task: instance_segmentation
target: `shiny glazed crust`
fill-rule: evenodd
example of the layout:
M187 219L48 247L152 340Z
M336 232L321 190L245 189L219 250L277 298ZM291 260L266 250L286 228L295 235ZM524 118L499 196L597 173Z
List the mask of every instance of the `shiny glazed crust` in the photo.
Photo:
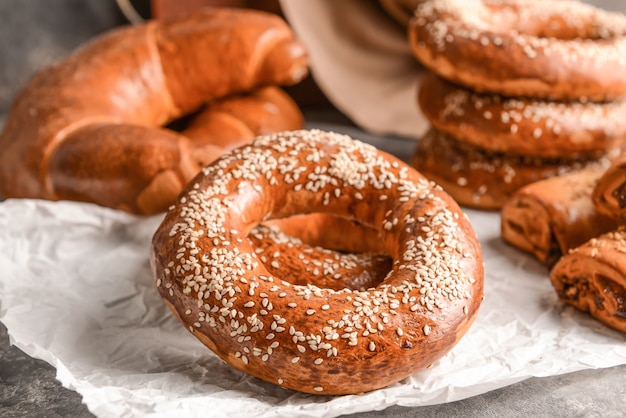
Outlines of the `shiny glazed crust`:
M440 185L461 205L486 210L499 210L516 191L533 182L589 167L607 168L610 164L610 159L620 152L616 150L598 159L577 160L557 159L543 159L535 157L525 157L486 151L459 141L432 128L419 142L412 158L412 164L423 174Z
M504 95L561 99L579 99L583 97L595 101L608 100L626 96L626 18L621 14L607 12L577 1L508 0L427 0L419 5L409 25L409 38L414 54L423 65L442 77L466 86L476 91L499 93Z
M195 145L187 136L160 127L198 110L204 105L238 94L248 93L264 86L296 83L307 74L307 54L285 22L275 15L243 9L206 9L180 20L150 22L140 25L112 30L84 45L64 60L37 73L14 100L0 139L0 196L11 197L81 200L138 213L149 214L163 211L206 161L219 153L219 149ZM231 123L241 125L256 119L250 130L273 130L271 125L263 129L259 125L277 121L271 114L285 108L284 121L274 127L280 129L301 128L302 120L295 104L279 92L275 94L264 93L242 100L252 101L256 112L244 118L232 114Z
M560 259L551 272L551 281L561 301L589 314L597 320L614 329L626 333L626 256L626 230L621 227L616 230L591 239L587 242Z
M453 199L400 160L346 136L314 130L281 133L258 138L250 145L231 151L207 167L185 189L176 203L168 212L153 237L151 261L158 290L166 302L190 332L225 361L237 369L283 387L309 393L330 394L354 394L387 386L433 364L450 350L466 332L474 320L483 295L483 266L479 242L468 220ZM270 273L247 236L261 221L312 212L325 213L349 219L377 231L393 264L384 281L366 290L349 289L336 290L318 286L316 276L307 284L293 284L292 271L286 267L276 275ZM271 260L278 266L296 261L299 254L285 250ZM332 268L318 270L319 274L334 275Z
M459 140L483 149L497 152L544 158L587 158L604 154L609 150L616 148L626 139L626 101L616 101L603 103L557 102L522 98L510 98L492 94L480 94L451 83L431 73L427 73L423 77L418 97L421 110L435 128Z
M618 222L597 212L591 200L591 193L604 170L600 169L587 169L550 178L527 185L516 192L504 205L501 210L501 235L504 241L521 250L530 253L542 263L550 267L570 250L593 238L617 228Z

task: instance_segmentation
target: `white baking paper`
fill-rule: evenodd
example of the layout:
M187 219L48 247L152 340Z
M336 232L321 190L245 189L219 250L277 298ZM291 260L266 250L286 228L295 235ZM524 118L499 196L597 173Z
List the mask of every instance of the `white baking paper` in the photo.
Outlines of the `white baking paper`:
M160 300L151 278L148 257L151 236L161 217L141 218L87 204L30 200L10 200L0 203L0 319L8 329L12 343L30 355L44 360L57 368L57 376L63 385L80 393L89 409L99 417L160 416L333 417L350 413L384 409L390 405L415 406L450 402L502 387L532 376L549 376L583 369L608 367L626 363L625 336L558 302L544 267L500 241L498 214L467 211L483 245L486 273L485 299L474 325L452 352L430 368L390 387L361 395L336 397L308 395L285 390L235 371L216 357L181 326Z

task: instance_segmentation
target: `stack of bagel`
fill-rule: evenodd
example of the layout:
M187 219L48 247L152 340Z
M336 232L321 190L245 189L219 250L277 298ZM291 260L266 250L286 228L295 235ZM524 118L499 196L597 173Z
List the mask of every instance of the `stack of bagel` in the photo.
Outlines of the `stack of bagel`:
M487 210L497 210L520 188L536 181L589 167L606 168L621 151L626 133L623 115L626 109L626 17L571 0L547 2L539 0L425 0L419 4L409 25L408 34L414 56L430 71L424 77L418 96L420 108L433 127L420 142L411 162L424 174L438 183L462 205Z

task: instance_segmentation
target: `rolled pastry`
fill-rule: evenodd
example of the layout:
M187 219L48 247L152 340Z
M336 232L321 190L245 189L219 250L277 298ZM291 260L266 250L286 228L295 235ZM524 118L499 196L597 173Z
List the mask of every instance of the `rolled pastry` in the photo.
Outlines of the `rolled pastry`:
M624 154L614 160L612 164L600 178L592 194L592 200L598 212L617 218L624 220L626 217L626 154Z
M504 241L521 250L530 253L545 265L552 266L564 254L594 237L617 228L618 221L597 212L591 200L591 193L598 179L605 170L596 168L590 168L532 183L518 190L505 204L501 210L501 235Z
M622 332L626 332L626 230L623 226L616 230L592 239L573 250L559 260L551 271L551 280L560 300L590 314L591 316L610 327Z

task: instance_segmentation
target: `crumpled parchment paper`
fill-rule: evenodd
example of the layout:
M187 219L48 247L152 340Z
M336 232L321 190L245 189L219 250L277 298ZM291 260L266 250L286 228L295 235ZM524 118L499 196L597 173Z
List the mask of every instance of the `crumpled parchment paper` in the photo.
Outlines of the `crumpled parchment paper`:
M499 388L533 376L546 376L592 368L602 368L626 363L625 336L601 325L588 316L558 303L544 267L500 241L498 214L466 210L482 242L486 271L485 299L474 325L453 351L430 368L392 386L361 395L332 397L299 394L259 381L230 368L196 340L164 306L152 282L148 258L151 237L161 217L141 218L87 204L30 200L8 200L0 204L0 319L7 328L12 342L28 354L53 364L63 385L80 393L89 409L99 417L175 415L184 416L310 417L332 417L344 414L383 409L391 405L416 406L450 402Z

